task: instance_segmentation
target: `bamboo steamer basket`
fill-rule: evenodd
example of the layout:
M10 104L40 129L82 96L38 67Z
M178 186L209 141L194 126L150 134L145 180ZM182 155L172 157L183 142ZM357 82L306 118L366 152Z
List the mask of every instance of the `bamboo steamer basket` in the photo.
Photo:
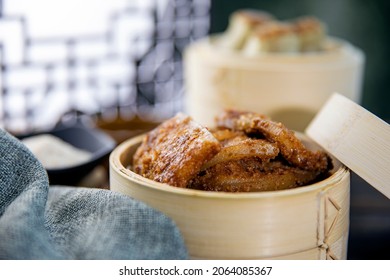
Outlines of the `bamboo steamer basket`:
M329 38L324 52L318 53L296 54L266 54L255 56L246 56L236 51L222 49L216 46L221 35L217 34L191 44L186 50L184 57L184 73L186 90L185 101L185 111L203 125L209 126L214 123L214 117L227 108L232 108L252 111L268 115L273 119L281 122L291 129L302 132L325 102L333 92L340 92L350 99L358 103L360 102L364 59L364 53L347 42L336 38Z
M124 142L115 149L110 156L110 189L137 199L164 213L176 223L181 232L189 252L190 257L194 259L346 259L349 223L350 174L348 169L334 158L335 167L331 176L324 180L314 184L290 190L249 193L234 193L212 192L178 188L152 181L137 174L128 169L135 151L142 141L142 135ZM299 135L308 147L317 148L319 147L303 135Z

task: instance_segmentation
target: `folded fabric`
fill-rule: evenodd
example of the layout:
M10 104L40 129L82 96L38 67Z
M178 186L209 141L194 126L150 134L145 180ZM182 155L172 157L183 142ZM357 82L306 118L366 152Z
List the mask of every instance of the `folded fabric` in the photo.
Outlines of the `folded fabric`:
M61 186L49 186L47 175L44 168L21 142L6 132L0 129L0 259L152 259L187 259L188 255L185 245L178 229L171 219L159 212L140 202L123 195L112 192L108 190Z

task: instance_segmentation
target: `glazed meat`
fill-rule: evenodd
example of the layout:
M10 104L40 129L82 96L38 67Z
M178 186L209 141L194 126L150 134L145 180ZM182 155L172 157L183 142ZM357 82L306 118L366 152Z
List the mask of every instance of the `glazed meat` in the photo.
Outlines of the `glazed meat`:
M199 173L197 177L192 180L189 187L195 189L210 191L241 192L271 191L287 189L305 185L315 180L320 172L309 171L283 164L283 161L271 161L265 162L258 158L253 157L244 159L228 161L217 164Z
M260 139L255 137L264 137L264 135L250 129L251 137L244 133L244 131L221 128L212 132L221 143L222 147L220 152L203 166L200 173L190 182L189 188L211 191L240 192L248 192L278 190L293 188L308 184L323 176L328 169L318 168L302 168L288 162L284 156L280 152L277 142L269 141L267 137ZM236 118L238 116L237 112L230 111L220 117L225 120L225 125L234 123L232 117ZM252 113L250 118L259 117L266 120L265 116L257 116ZM301 145L300 139L296 139Z
M245 133L254 135L258 134L264 137L270 141L277 144L282 154L289 163L297 167L308 170L319 171L325 171L331 168L331 161L328 155L324 152L320 151L314 152L307 149L295 135L294 132L285 127L282 123L272 121L263 115L238 111L230 110L216 118L218 127L244 131Z
M311 151L295 136L294 132L287 129L284 125L273 121L267 117L256 113L228 110L216 118L216 128L209 130L193 121L190 117L180 114L165 122L155 129L147 134L134 156L133 161L133 170L147 178L174 186L209 191L241 192L270 191L288 189L306 185L312 183L325 177L332 168L332 163L330 157L322 151Z
M229 139L220 140L222 147L219 153L204 165L203 164L202 170L206 169L214 165L225 162L237 160L254 157L255 158L260 158L263 162L267 162L271 159L275 158L279 154L279 150L276 144L270 142L263 139L253 139L249 137L242 133L230 131L231 135L229 136L236 134L236 136L228 138ZM221 139L221 135L227 136L229 130L219 130L213 133L217 138Z
M189 182L200 170L202 166L219 152L221 146L217 139L205 128L196 123L187 115L179 114L165 122L147 134L141 145L137 150L133 158L133 170L137 173L147 178L174 186L183 188L187 186Z

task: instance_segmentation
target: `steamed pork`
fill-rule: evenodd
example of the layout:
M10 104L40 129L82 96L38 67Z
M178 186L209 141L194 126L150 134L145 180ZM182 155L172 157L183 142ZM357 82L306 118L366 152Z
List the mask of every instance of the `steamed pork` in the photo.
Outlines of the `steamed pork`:
M257 114L230 110L223 114L217 117L217 127L228 128L235 130L243 131L249 134L258 134L265 137L270 141L277 144L283 157L292 165L303 169L325 171L329 169L330 159L328 155L325 152L319 151L314 152L307 149L299 139L295 136L294 132L285 127L282 123L272 121L263 115Z
M315 180L320 173L306 170L284 164L282 160L266 160L256 157L243 158L243 159L227 161L219 163L199 173L191 182L189 188L211 191L242 192L269 191L289 189L305 185Z
M164 123L147 135L135 154L133 167L134 171L148 178L174 186L209 191L241 192L267 191L288 189L306 185L312 183L325 177L332 168L332 163L330 157L322 151L312 151L306 148L293 132L286 128L283 124L275 122L263 115L244 111L228 110L216 118L216 127L212 129L207 129L194 122L190 117L180 114Z
M209 161L202 166L202 170L206 169L214 165L225 162L234 161L247 158L261 158L263 161L275 158L279 153L279 149L275 143L272 143L263 139L256 139L250 138L244 134L232 138L221 141L222 148L221 148L220 152ZM219 133L219 130L213 134L215 135Z
M163 183L178 187L186 187L191 179L199 172L202 166L219 152L220 148L220 144L208 130L195 122L187 115L179 114L171 119L163 123L146 135L141 145L137 150L133 159L133 168L135 172L147 178Z

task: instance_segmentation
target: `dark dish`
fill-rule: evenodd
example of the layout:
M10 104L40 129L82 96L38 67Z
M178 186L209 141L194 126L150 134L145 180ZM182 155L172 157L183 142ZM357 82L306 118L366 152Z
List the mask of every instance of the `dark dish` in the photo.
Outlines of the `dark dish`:
M87 161L67 167L55 168L46 168L48 175L50 185L75 185L95 168L104 161L116 145L116 142L109 136L100 130L86 124L80 121L78 121L73 124L69 124L57 127L52 130L28 135L18 136L20 140L30 137L45 134L52 135L70 144L76 148L84 150L92 154Z

